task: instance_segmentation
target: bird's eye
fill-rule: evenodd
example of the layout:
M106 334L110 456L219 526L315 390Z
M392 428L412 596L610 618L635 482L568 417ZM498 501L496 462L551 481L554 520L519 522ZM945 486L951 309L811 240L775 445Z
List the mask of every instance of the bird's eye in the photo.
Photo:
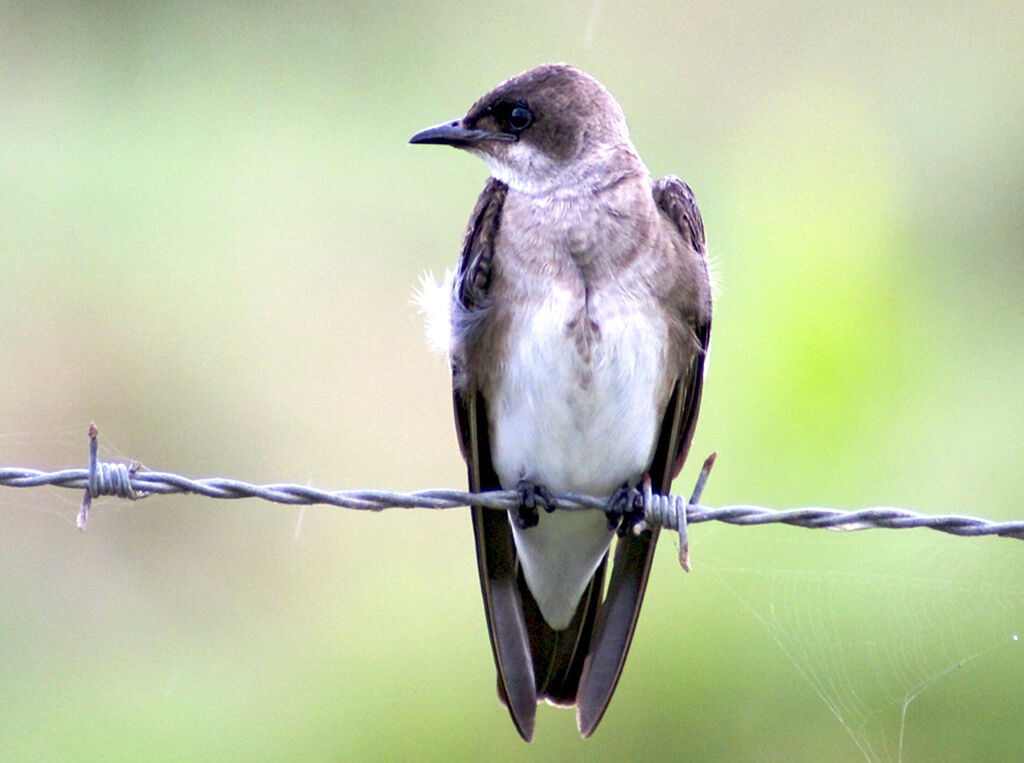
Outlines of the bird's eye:
M534 116L530 109L523 105L514 105L509 112L506 119L509 129L515 132L519 132L527 128L533 122Z

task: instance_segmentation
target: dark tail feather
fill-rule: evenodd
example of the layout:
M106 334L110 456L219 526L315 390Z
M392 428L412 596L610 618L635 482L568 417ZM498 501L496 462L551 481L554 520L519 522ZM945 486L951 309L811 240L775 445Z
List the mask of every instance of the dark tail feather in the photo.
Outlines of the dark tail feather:
M538 700L547 700L557 705L568 706L575 704L581 676L592 639L594 625L601 600L607 556L598 567L582 597L570 625L565 630L553 630L544 620L534 598L529 590L521 573L519 577L519 589L531 650Z
M533 736L537 696L526 627L520 607L515 560L510 529L504 512L473 506L472 512L482 590L493 653L498 673L498 694L509 711L516 729L524 740L531 741Z
M652 551L657 539L657 530L644 532L638 537L631 534L617 542L614 560L614 570L593 636L593 650L588 657L585 672L577 699L577 726L584 739L592 734L602 718L618 682L632 639L653 557Z

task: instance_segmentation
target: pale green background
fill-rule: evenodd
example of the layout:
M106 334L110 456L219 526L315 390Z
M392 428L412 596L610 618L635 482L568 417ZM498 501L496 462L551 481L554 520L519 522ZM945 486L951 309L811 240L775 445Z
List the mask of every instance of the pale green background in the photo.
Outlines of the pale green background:
M720 452L705 502L857 507L881 503L1007 519L1024 516L1024 86L1024 5L1017 3L790 3L376 4L0 3L0 464L54 468L83 465L88 421L99 422L105 458L139 459L152 469L339 488L409 489L463 485L443 361L428 351L410 295L422 272L451 266L486 168L453 150L405 145L414 130L460 115L476 97L505 77L546 60L570 60L600 79L624 106L637 147L654 174L677 173L696 190L721 286L695 457ZM902 707L904 760L1011 760L1024 751L1024 649L1010 635L1024 626L1024 543L1002 539L961 540L923 531L835 534L788 528L693 527L691 575L675 566L673 538L663 543L630 661L602 727L582 743L570 713L541 707L535 744L523 746L497 702L465 511L368 514L174 497L98 504L84 536L74 529L77 493L0 488L0 757L5 759L330 759L334 758L820 760L898 757ZM687 492L698 457L676 486Z

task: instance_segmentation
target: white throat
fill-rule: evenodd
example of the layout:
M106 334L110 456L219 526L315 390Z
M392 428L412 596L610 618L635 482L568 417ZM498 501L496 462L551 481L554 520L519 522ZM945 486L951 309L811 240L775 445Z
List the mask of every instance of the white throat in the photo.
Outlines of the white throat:
M576 157L572 161L558 162L528 142L519 141L508 146L503 156L497 157L485 152L477 152L490 169L492 177L506 184L510 189L534 196L569 196L604 186L635 162L638 167L643 168L631 145L621 146L608 145L590 149L585 155ZM623 162L623 157L629 157L632 161Z

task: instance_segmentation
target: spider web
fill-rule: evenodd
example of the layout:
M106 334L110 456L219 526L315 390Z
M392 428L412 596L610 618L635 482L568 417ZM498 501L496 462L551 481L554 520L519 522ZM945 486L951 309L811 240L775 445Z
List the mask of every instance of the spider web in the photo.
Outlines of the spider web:
M718 580L756 620L841 725L867 761L917 760L929 722L914 715L915 702L932 693L946 702L942 686L957 671L972 671L972 678L980 684L982 700L992 679L987 674L994 667L1020 672L1024 651L1013 648L1024 625L1024 586L1020 585L1022 550L1006 539L948 538L921 531L813 534L772 531L773 544L748 550L755 556L736 564L717 564L717 559L738 559L730 543L729 557L700 549L700 568ZM962 713L966 723L980 710L975 706ZM990 706L987 713L1006 712Z

